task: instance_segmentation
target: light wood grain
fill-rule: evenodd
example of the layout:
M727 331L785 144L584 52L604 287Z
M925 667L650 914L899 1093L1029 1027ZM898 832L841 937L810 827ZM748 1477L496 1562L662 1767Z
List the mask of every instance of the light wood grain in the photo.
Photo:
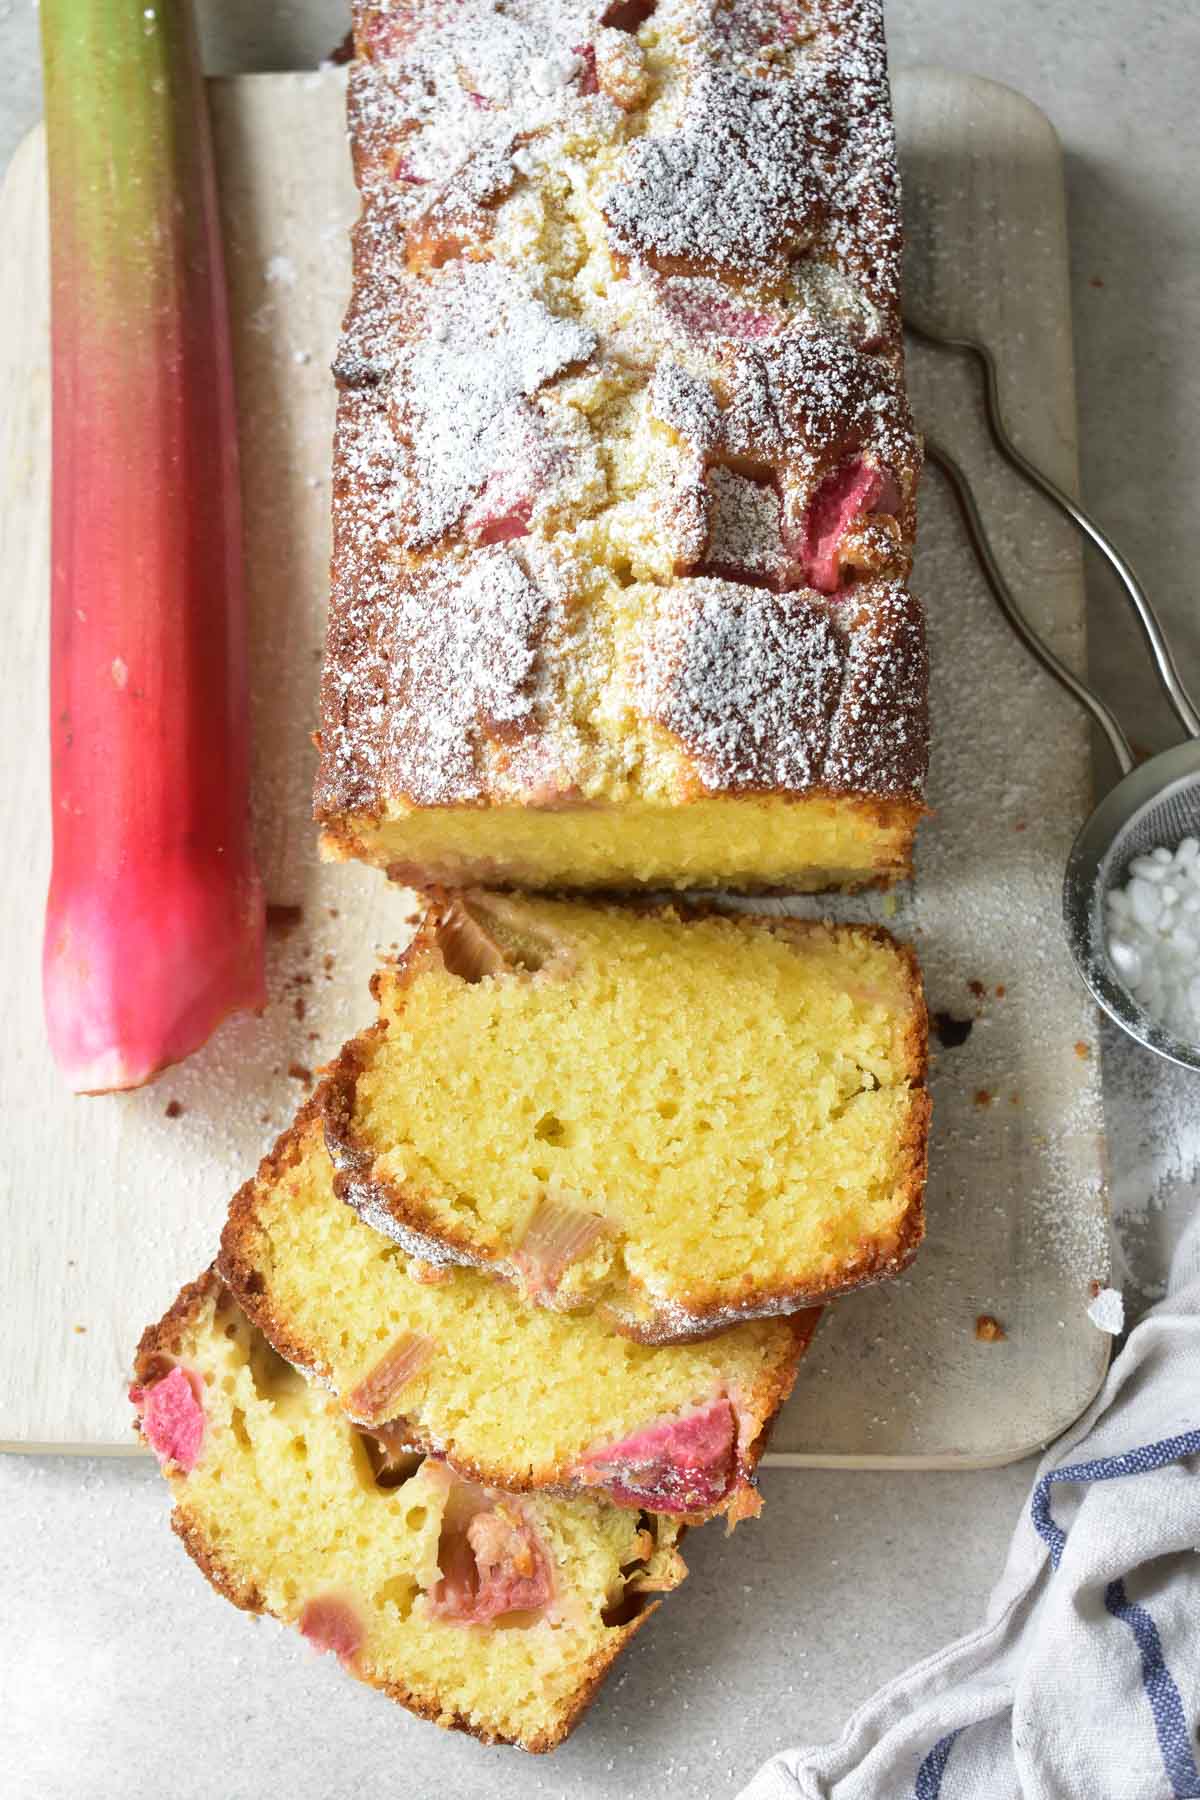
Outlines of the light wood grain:
M8 954L7 1027L0 1049L6 1302L0 1313L0 1442L21 1448L130 1449L123 1385L138 1331L211 1256L226 1202L305 1089L288 1065L314 1066L369 1015L364 983L377 951L401 933L405 898L363 870L319 866L308 816L312 726L326 584L332 392L327 370L348 278L345 230L354 206L342 135L342 79L337 75L244 77L212 86L234 309L253 623L256 831L272 900L304 906L301 929L271 946L271 1004L262 1019L230 1021L203 1053L141 1094L80 1101L64 1095L44 1048L38 984L40 913L48 865L44 708L49 466L43 147L36 134L17 153L0 200L0 425L4 447L0 553L9 599L2 720L8 759L2 801L10 874L0 890L0 932ZM1074 1053L1093 1026L1058 938L1055 886L1088 783L1085 733L1064 702L1034 674L994 617L934 476L928 479L919 574L930 603L934 664L936 821L925 830L917 889L892 914L881 899L842 904L842 913L881 918L916 937L935 1006L982 1013L967 1045L937 1061L929 1243L909 1278L832 1308L774 1440L777 1460L923 1466L1004 1461L1050 1436L1084 1406L1104 1369L1106 1343L1084 1317L1088 1282L1106 1271L1097 1066ZM980 327L1004 354L1009 418L1022 444L1064 484L1074 485L1074 415L1060 159L1049 125L1021 98L985 83L925 70L896 82L914 248L910 291L933 318ZM1082 596L1076 547L989 460L965 372L916 359L913 382L920 412L965 456L997 525L1002 555L1067 655L1082 656ZM974 1314L986 1309L1004 1318L1010 1337L994 1348L975 1343ZM1007 720L1006 755L990 755L998 716ZM986 1005L970 996L968 981L986 981ZM978 742L978 782L963 780Z

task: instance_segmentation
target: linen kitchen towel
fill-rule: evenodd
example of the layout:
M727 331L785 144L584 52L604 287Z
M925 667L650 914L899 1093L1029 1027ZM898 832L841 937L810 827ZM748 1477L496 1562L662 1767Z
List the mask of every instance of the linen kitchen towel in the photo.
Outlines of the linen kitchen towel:
M1175 1255L1168 1295L1135 1327L1091 1409L1045 1454L981 1628L928 1658L883 1688L852 1717L837 1743L782 1752L761 1769L740 1800L1180 1800L1200 1794L1200 1217L1191 1224Z

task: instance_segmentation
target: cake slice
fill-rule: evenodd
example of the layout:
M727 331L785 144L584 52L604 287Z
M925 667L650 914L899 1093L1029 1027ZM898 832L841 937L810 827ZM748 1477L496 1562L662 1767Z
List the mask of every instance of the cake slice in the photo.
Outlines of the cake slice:
M804 889L892 882L908 873L927 767L927 666L922 609L908 593L922 452L906 397L899 292L901 226L880 0L672 0L656 7L550 0L356 0L349 122L362 210L354 233L353 292L335 364L334 547L315 802L325 856L367 859L415 886Z
M651 1348L619 1335L595 1312L572 1316L529 1306L511 1286L473 1270L411 1263L395 1243L372 1230L336 1197L317 1094L234 1200L222 1240L219 1271L245 1311L283 1356L332 1388L350 1419L444 1461L465 1477L507 1491L600 1489L617 1502L698 1520L721 1509L732 1523L760 1510L752 1477L778 1408L789 1391L817 1314L748 1323L703 1343Z
M173 1525L191 1556L215 1588L237 1606L294 1624L319 1649L335 1652L346 1670L428 1720L532 1751L550 1750L570 1732L618 1654L654 1608L649 1594L677 1586L687 1572L677 1552L678 1523L620 1508L601 1498L516 1497L463 1481L435 1460L395 1455L385 1442L357 1430L324 1394L278 1357L211 1271L181 1294L171 1311L140 1341L132 1391L142 1435L157 1454L174 1500Z
M619 1330L652 1343L697 1337L750 1318L794 1311L902 1270L921 1241L927 1124L925 1004L914 954L877 927L525 900L480 893L429 898L410 948L374 977L379 1019L334 1061L321 1101L327 1142L345 1201L417 1259L486 1268L519 1286L527 1299L561 1309L599 1309Z

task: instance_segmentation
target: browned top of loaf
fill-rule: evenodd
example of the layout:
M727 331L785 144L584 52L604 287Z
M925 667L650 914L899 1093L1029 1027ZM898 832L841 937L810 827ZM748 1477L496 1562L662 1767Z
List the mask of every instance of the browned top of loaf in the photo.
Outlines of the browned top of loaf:
M904 394L899 304L900 221L879 0L662 0L657 7L528 0L412 0L356 7L349 118L363 211L354 235L354 290L337 359L333 589L322 704L317 816L386 811L390 800L420 804L608 800L638 791L597 767L600 741L568 680L589 657L589 679L617 697L660 758L657 789L676 799L700 792L828 791L918 798L928 755L920 610L901 592L911 556L920 450ZM661 448L643 496L670 562L647 595L591 631L628 578L604 566L592 525L613 504L603 416L578 403L578 383L595 378L636 407ZM885 495L857 520L841 586L831 598L811 591L795 547L815 496L852 457L887 476ZM514 222L528 194L561 196L565 171L607 170L584 234L597 281L566 280Z
M641 715L671 732L688 757L679 788L696 793L808 792L904 797L919 794L925 773L927 734L927 656L921 608L899 583L882 580L855 588L852 604L833 609L809 593L781 594L703 576L682 580L661 591L646 614L631 683ZM345 684L337 703L337 731L327 730L322 796L329 811L371 812L382 794L401 794L419 806L470 803L496 796L505 778L513 788L569 795L579 771L570 755L578 740L548 741L536 698L538 665L571 635L570 605L534 588L507 547L496 545L448 565L398 573L385 596L337 611L329 622L329 654L334 670L351 661L365 678ZM484 763L483 747L494 752L498 763Z
M490 230L489 210L516 180L511 151L553 127L563 112L587 101L631 114L636 137L604 210L617 255L660 266L674 264L734 279L782 269L797 252L818 252L855 279L888 314L889 336L898 336L902 232L881 0L631 0L505 0L354 0L356 57L351 76L350 117L356 179L365 197L398 204L405 227L437 213L473 242ZM638 129L646 79L634 36L645 21L686 66L689 85L673 131ZM574 58L583 66L530 77L530 61Z

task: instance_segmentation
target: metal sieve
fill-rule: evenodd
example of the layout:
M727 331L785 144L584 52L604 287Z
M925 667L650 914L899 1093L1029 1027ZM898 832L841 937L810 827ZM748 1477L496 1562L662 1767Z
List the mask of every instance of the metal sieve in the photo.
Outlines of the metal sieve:
M1107 950L1104 911L1105 893L1127 880L1130 861L1159 844L1173 846L1186 835L1200 836L1200 716L1182 681L1153 606L1130 565L1087 512L1023 455L1006 432L1000 407L997 364L988 347L966 336L945 336L907 318L906 328L920 341L939 349L969 353L982 371L987 426L999 454L1076 526L1111 565L1135 614L1166 696L1188 739L1138 765L1122 726L1105 702L1056 655L1019 607L991 548L971 486L960 464L942 445L926 439L926 456L946 477L960 509L971 542L1001 613L1027 650L1101 728L1121 769L1121 779L1096 807L1079 832L1068 857L1063 888L1063 914L1069 946L1083 980L1104 1011L1132 1038L1176 1064L1200 1071L1200 1044L1179 1040L1141 1007L1114 967Z

